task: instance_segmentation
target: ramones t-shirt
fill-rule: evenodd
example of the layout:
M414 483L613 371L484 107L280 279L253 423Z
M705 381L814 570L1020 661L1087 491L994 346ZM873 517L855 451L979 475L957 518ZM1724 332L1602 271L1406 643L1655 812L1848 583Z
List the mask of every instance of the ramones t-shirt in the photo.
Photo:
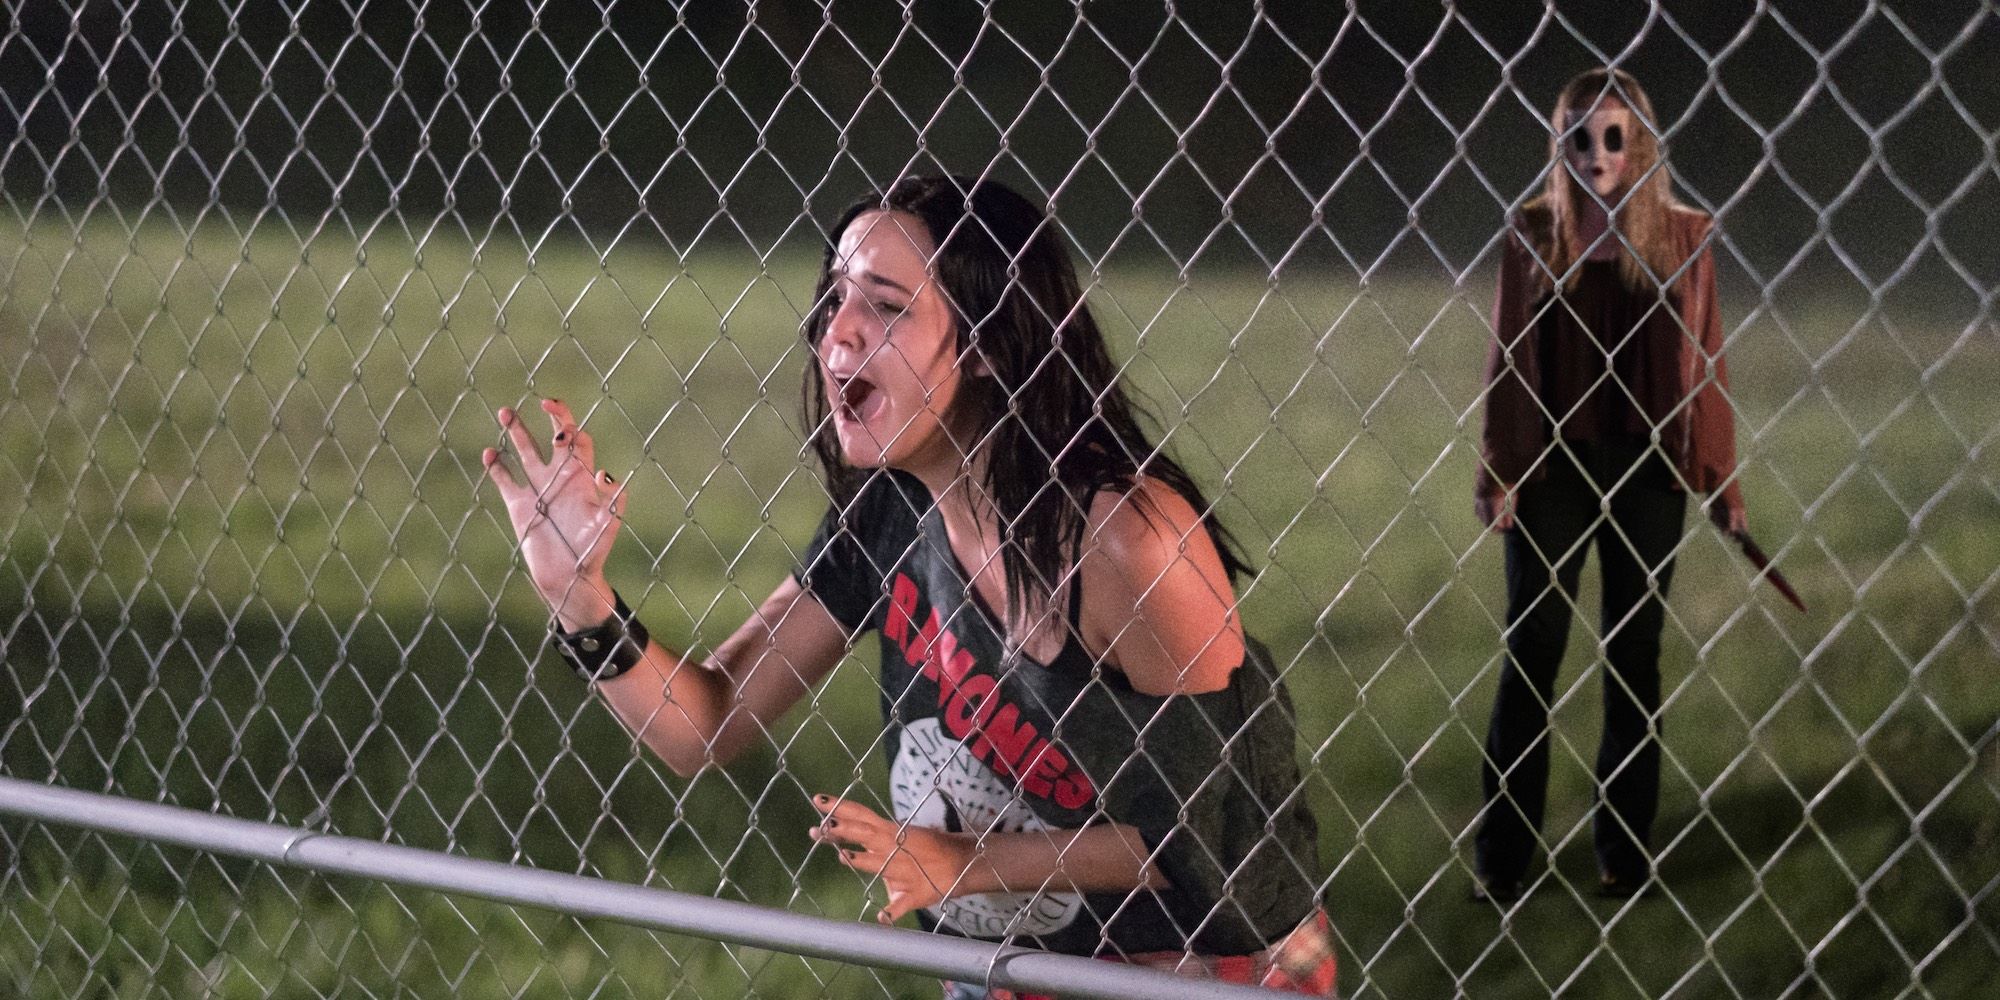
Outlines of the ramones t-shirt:
M995 616L968 584L927 490L911 476L883 471L873 475L852 504L828 511L796 574L803 585L851 634L874 629L880 636L885 741L894 814L913 825L975 834L1076 829L1107 821L1128 824L1140 832L1171 888L1085 894L1030 891L964 895L921 913L925 927L974 938L1015 940L1049 950L1082 955L1178 951L1230 956L1263 950L1315 910L1318 862L1313 819L1300 800L1292 706L1264 648L1255 641L1226 689L1161 698L1136 692L1115 669L1103 668L1072 635L1052 663L1038 663L1008 647Z

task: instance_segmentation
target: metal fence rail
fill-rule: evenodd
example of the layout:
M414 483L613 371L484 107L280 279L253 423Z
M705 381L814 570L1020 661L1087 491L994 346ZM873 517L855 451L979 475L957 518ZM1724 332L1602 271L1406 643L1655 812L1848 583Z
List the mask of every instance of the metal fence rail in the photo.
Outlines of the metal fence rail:
M999 178L1051 215L1122 375L1248 555L1241 618L1284 676L1319 856L1293 859L1330 915L1344 996L1952 997L1987 989L2000 949L2000 395L2000 162L2000 12L1990 0L1719 5L1021 2L636 3L59 0L8 5L0 26L0 498L0 801L0 993L40 996L870 997L935 995L939 974L1093 995L1170 995L1157 975L861 926L883 894L807 838L822 791L891 811L879 665L865 646L732 765L672 775L548 652L548 622L480 462L498 407L568 399L633 502L610 575L657 636L680 649L717 643L797 564L829 499L796 398L819 260L840 207L909 173ZM1678 560L1663 629L1654 892L1599 899L1591 827L1608 647L1591 568L1551 701L1549 802L1519 903L1471 902L1488 726L1508 640L1505 544L1472 511L1496 281L1513 217L1549 174L1551 108L1564 79L1599 64L1630 69L1651 91L1671 189L1708 215L1748 526L1811 610L1795 611L1697 510L1666 543Z
M1034 950L806 916L744 904L225 817L114 796L80 792L0 777L0 812L40 822L168 843L331 875L348 876L615 921L707 939L907 971L1012 990L1105 998L1205 998L1209 1000L1267 997L1267 992Z

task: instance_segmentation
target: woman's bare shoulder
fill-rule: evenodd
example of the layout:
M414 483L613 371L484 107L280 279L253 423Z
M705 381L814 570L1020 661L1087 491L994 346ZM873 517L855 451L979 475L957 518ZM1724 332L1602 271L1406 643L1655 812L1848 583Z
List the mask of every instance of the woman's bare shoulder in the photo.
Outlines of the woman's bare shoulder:
M1087 638L1141 692L1157 695L1210 691L1223 688L1243 656L1243 639L1236 612L1236 594L1204 519L1187 497L1163 481L1141 477L1124 490L1101 490L1091 503L1082 569L1084 630Z
M1202 518L1185 496L1161 479L1141 475L1123 488L1102 488L1092 498L1086 518L1086 547L1121 555L1138 556L1155 555L1171 558L1199 536L1205 539L1206 533Z

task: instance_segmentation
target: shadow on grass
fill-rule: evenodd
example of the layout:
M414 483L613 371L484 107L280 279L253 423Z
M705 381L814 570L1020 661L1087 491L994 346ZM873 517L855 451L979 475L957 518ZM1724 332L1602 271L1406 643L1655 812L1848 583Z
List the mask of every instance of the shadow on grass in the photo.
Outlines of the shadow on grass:
M864 888L831 862L807 860L808 794L874 775L866 744L800 728L855 734L875 725L872 690L851 683L762 752L688 781L670 777L547 655L536 630L374 612L336 621L319 608L234 616L99 602L81 614L67 597L0 595L8 669L0 684L0 761L8 774L263 819L855 919L865 908ZM1337 896L1327 901L1346 942L1344 992L1351 996L1542 993L1572 982L1590 996L1881 996L1917 980L1938 995L1974 995L2000 956L1992 885L2000 876L1995 769L1967 751L1964 734L1991 733L1994 720L1911 711L1886 719L1848 762L1757 755L1656 825L1664 892L1630 904L1593 898L1595 869L1586 834L1565 844L1533 897L1510 914L1467 902L1448 834L1419 811L1384 810L1367 843L1333 845ZM0 943L22 969L49 964L88 980L91 954L117 953L242 954L233 973L255 982L270 966L311 982L401 988L431 975L408 964L287 952L289 927L307 926L325 943L423 940L437 968L486 955L488 982L514 993L539 964L609 962L628 980L702 975L701 995L781 988L822 993L820 965L520 915L499 908L440 904L376 887L8 822L0 833L14 875L4 892L19 917ZM873 975L846 974L840 987L880 995Z
M1617 960L1615 970L1597 970L1600 978L1644 987L1645 995L1887 996L1919 983L1941 996L1974 995L2000 958L1991 886L2000 875L2000 833L1992 771L1935 717L1905 717L1884 726L1870 743L1896 745L1900 752L1872 755L1842 767L1787 767L1781 780L1727 781L1692 808L1661 816L1655 830L1663 889L1635 902L1591 899L1590 905ZM1596 882L1594 857L1586 844L1563 851L1556 864L1562 877L1585 891Z
M68 602L0 597L0 629L5 629L7 672L0 680L0 764L10 776L391 842L783 904L791 898L813 819L807 791L846 788L857 767L824 754L782 755L771 747L685 781L669 775L556 661L535 629L503 629L488 621L462 625L418 614L398 618L369 613L338 622L309 607L281 625L278 615L177 613L145 603L76 615Z
M6 670L0 677L0 767L9 776L374 839L851 919L866 909L865 886L831 860L809 860L806 830L816 817L806 791L847 788L857 767L832 755L764 750L686 781L665 773L549 654L535 630L456 624L420 614L329 619L316 607L285 618L268 609L231 618L138 602L77 610L63 595L0 594ZM901 977L350 879L324 877L222 856L8 819L0 822L0 970L0 994L83 995L94 989L228 997L367 995L651 996L663 982L687 982L690 996L902 995L914 987Z

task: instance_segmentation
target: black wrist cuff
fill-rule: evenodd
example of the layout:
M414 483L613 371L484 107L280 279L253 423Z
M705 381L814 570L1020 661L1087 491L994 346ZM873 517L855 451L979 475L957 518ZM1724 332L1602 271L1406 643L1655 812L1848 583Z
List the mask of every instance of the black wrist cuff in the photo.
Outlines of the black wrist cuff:
M619 595L614 591L614 611L611 619L603 625L574 632L563 632L558 625L552 636L551 644L578 676L587 681L604 681L620 676L641 662L650 635Z

